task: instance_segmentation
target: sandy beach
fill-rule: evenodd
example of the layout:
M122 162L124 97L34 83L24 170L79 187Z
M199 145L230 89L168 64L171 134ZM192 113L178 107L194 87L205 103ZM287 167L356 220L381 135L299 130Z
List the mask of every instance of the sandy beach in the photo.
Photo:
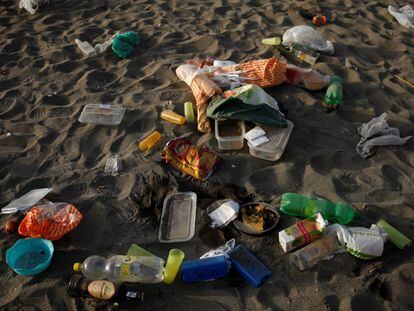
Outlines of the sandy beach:
M380 258L364 261L344 252L303 273L293 266L279 245L277 232L294 223L296 218L283 216L275 231L262 237L247 236L230 226L222 230L210 230L201 212L218 199L230 198L240 202L264 201L278 207L283 193L290 192L317 196L334 201L345 201L374 221L384 218L410 238L414 240L414 138L401 146L378 147L372 157L363 160L354 150L360 138L356 128L386 111L389 125L400 129L402 137L414 135L414 89L395 78L394 74L414 83L414 51L413 32L401 26L387 11L388 4L399 7L407 3L402 1L343 0L312 1L153 0L83 1L53 0L34 15L18 9L17 1L1 0L0 5L0 207L32 189L53 187L47 198L52 201L73 203L84 216L78 227L54 243L55 251L50 267L38 276L26 277L17 275L6 265L5 252L21 237L17 234L8 235L1 231L0 310L105 310L113 308L112 303L86 298L71 298L67 293L67 284L73 273L72 264L92 255L125 254L133 242L165 259L172 247L183 249L187 259L195 259L233 237L252 251L274 274L260 289L226 279L189 285L177 280L173 285L141 284L137 287L145 293L144 302L120 304L120 310L414 310L414 251L412 246L401 251L388 241ZM262 38L280 36L293 25L312 25L294 9L295 5L306 9L319 8L333 17L333 22L317 29L336 47L334 56L322 56L313 68L324 74L337 75L344 79L344 105L339 111L325 113L322 106L325 90L312 92L295 86L279 85L265 91L275 98L295 127L282 158L274 163L250 157L247 145L240 151L219 151L214 134L199 133L195 124L176 125L160 120L159 115L167 101L173 101L176 113L184 114L183 102L194 101L191 89L176 77L175 69L189 59L207 57L238 62L281 56L275 48L260 44ZM204 144L221 156L222 161L210 178L204 182L184 177L162 160L160 155L166 141L185 135L195 144ZM165 195L177 191L194 191L197 195L196 236L186 243L162 244L158 242L159 219ZM141 41L129 58L122 60L109 49L104 54L86 58L75 45L75 38L95 44L104 41L115 32L138 31ZM108 103L121 105L127 109L122 122L114 127L80 123L78 118L84 106L90 103ZM139 153L136 142L155 129L162 133L162 142L148 154ZM105 161L115 153L122 159L123 170L116 177L104 174ZM34 134L8 137L7 132ZM345 57L351 64L351 68L345 67ZM0 223L3 228L6 217L2 215Z

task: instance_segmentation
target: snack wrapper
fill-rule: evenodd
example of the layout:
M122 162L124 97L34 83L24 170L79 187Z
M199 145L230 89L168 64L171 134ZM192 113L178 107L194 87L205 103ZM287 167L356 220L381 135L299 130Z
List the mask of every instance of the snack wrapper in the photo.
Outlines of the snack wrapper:
M220 158L214 153L204 146L200 147L194 146L191 142L184 138L180 138L178 139L172 140L167 143L161 155L164 160L180 171L195 178L203 181L208 179L219 162Z
M320 213L318 213L311 217L302 221L300 221L284 230L279 232L279 242L283 250L287 252L297 249L305 245L310 243L320 237L324 231L327 224Z

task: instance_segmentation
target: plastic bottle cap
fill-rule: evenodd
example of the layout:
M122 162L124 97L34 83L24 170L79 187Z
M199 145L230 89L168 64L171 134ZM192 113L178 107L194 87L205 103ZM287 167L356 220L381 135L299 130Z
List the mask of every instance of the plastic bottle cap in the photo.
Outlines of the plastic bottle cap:
M81 263L74 263L73 268L74 271L79 272L81 269Z

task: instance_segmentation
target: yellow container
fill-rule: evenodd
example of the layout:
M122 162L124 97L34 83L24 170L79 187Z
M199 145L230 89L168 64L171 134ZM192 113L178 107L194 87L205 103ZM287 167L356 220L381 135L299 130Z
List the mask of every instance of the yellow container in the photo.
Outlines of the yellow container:
M164 110L163 112L162 110L161 117L162 119L175 124L182 125L185 123L185 117L182 116L176 113L171 110Z
M169 255L167 259L167 262L164 269L164 277L163 282L169 284L173 283L174 280L180 268L182 262L185 256L184 252L178 249L171 249L169 253Z
M139 143L138 147L141 152L148 151L152 149L160 140L161 139L161 135L158 131L154 131Z

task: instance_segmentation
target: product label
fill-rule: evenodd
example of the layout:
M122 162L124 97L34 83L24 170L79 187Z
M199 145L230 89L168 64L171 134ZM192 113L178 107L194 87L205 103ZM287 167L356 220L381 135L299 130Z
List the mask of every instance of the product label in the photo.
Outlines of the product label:
M88 289L89 294L96 298L106 300L110 300L115 294L115 287L113 283L109 281L101 280L97 280L99 281L93 281L89 284L87 289Z
M135 261L137 257L135 256L124 256L122 257L121 272L121 276L128 276L131 274L130 270L131 264Z
M111 105L109 104L101 104L100 103L99 108L104 109L111 109Z

